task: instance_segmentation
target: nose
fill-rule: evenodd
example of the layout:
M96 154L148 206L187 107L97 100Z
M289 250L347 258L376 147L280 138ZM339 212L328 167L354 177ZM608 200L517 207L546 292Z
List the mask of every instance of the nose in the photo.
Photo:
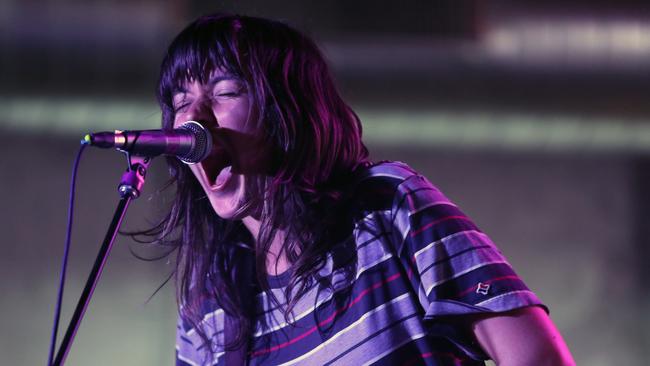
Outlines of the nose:
M204 123L208 126L218 126L217 121L212 109L212 107L209 98L199 98L190 105L186 114L186 119Z

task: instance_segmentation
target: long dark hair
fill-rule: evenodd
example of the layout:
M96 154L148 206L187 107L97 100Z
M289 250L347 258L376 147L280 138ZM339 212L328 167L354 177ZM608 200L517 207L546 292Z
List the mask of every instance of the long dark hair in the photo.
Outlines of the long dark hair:
M246 86L251 107L250 120L276 150L272 176L256 177L256 186L262 199L259 210L261 229L257 238L252 238L239 221L224 220L216 215L200 185L186 166L174 159L168 159L171 181L176 185L176 195L170 210L158 225L144 233L155 241L178 248L176 273L177 293L181 318L193 326L213 351L215 344L201 324L201 307L205 301L213 301L228 314L239 321L239 331L224 347L239 347L250 338L254 315L249 306L243 306L246 296L237 284L237 271L254 271L261 290L268 290L266 259L272 241L280 228L286 235L282 249L291 265L291 277L286 292L288 301L284 310L286 318L297 301L307 291L311 280L324 263L328 251L334 243L334 228L340 220L339 212L343 201L345 185L352 172L368 162L368 152L361 139L362 130L359 118L340 97L323 56L312 40L283 23L254 17L218 14L201 17L184 29L172 42L162 64L158 92L163 129L171 129L174 121L172 98L174 90L189 80L205 81L212 70L219 69L240 79Z

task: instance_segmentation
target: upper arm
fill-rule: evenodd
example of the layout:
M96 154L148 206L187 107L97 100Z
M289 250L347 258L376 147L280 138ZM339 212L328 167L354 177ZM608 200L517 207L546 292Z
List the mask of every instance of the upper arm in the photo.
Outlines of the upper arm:
M529 306L502 313L479 315L472 320L471 327L472 331L478 342L486 353L499 365L576 365L561 335L547 314L540 306Z
M545 365L559 365L574 364L571 356L559 333L542 307L543 305L512 268L505 257L484 233L456 206L424 178L415 176L404 181L398 188L393 207L393 227L399 235L397 251L409 273L409 277L425 311L425 319L434 323L452 323L452 329L443 334L469 356L478 359L489 356L501 365Z

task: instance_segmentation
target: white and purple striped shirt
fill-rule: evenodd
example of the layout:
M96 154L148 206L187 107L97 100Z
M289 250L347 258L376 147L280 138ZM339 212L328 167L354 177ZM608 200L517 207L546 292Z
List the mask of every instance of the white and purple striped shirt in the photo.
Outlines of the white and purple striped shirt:
M291 320L288 325L280 308L273 306L267 293L258 294L256 300L258 311L257 325L249 354L249 365L482 365L486 356L466 329L457 329L444 320L454 316L505 311L541 303L516 274L500 252L485 234L432 184L402 163L382 162L369 168L360 175L354 189L354 228L349 237L333 249L313 285L295 306ZM179 321L176 347L177 365L203 365L206 359L205 346L195 330ZM213 305L207 307L203 324L207 324L208 336L216 337L218 344L223 344L223 311ZM282 305L289 275L288 271L281 275L268 278L271 290ZM223 365L223 351L218 349L213 358L214 365Z

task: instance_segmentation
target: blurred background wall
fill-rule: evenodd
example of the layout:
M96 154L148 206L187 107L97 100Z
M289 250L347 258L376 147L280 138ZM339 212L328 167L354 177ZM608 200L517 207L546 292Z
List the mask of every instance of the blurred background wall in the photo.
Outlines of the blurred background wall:
M496 242L528 284L545 302L580 365L645 365L650 361L648 268L650 200L650 5L645 1L443 1L252 1L32 1L4 0L0 5L0 112L1 154L0 257L0 354L5 365L45 365L63 247L70 170L81 135L94 130L156 128L160 119L154 96L158 68L168 42L184 25L202 13L225 11L282 19L313 36L323 47L344 96L363 119L365 138L374 159L403 160L422 172L463 208ZM146 301L173 270L173 259L147 262L135 258L130 251L150 257L158 254L155 249L138 246L121 236L115 246L67 361L71 365L153 365L173 363L176 308L172 283ZM61 334L66 326L118 200L115 189L126 163L117 152L88 150L81 162L72 250ZM124 225L128 229L143 228L159 216L167 195L155 193L167 178L163 160L154 163L143 196L132 204Z

